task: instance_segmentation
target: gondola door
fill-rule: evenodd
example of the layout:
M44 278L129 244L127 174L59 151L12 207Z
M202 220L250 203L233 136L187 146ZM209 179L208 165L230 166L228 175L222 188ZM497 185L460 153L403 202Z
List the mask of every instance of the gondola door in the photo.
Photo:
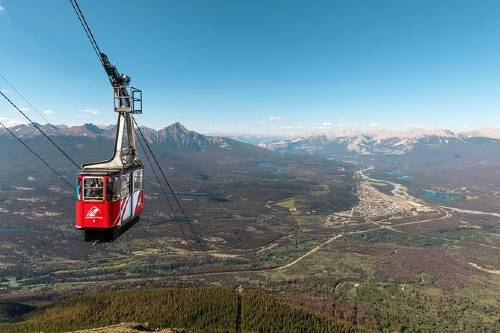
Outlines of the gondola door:
M121 174L121 189L120 218L118 226L120 226L125 223L132 218L132 211L131 188L131 173Z
M131 197L132 203L132 216L138 216L142 213L143 209L143 169L139 169L132 172L132 193Z

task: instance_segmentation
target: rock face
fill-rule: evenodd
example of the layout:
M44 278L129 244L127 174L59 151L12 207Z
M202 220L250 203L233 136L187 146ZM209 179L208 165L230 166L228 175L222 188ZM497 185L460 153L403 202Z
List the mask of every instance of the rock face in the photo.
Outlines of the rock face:
M202 151L220 148L231 148L231 139L218 136L206 136L189 130L178 122L158 131L156 141L152 141L153 143L164 144L186 149Z
M132 323L124 323L120 324L84 330L73 331L67 333L142 333L146 332L169 333L189 333L191 332L184 329L173 328L157 329L151 328L148 324Z

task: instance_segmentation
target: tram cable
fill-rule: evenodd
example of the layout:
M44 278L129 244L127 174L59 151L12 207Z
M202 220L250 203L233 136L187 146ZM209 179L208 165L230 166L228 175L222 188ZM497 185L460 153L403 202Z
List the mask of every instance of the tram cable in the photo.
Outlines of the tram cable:
M172 213L174 213L174 209L162 184L150 158L146 151L146 150L143 144L140 136L137 136L139 142L142 150L153 172L157 182L159 185L161 189L167 203ZM188 241L188 239L184 231L184 230L180 224L176 223L178 225L184 239L184 240ZM138 132L136 129L136 133Z
M18 141L29 151L42 162L55 174L72 190L74 189L74 185L70 184L68 180L63 176L53 167L44 159L30 147L19 137L9 128L4 124L0 121L0 125Z
M102 53L94 36L88 24L82 11L81 10L77 0L69 0L69 1L75 12L81 24L92 47L98 58L100 63L105 67L105 65L102 59L101 55Z
M152 163L150 158L145 149L140 137L138 137L138 141L145 156L146 156L148 163L149 164L158 183L165 197L167 203L169 207L173 214L174 210L173 207L163 186L155 169ZM137 129L135 132L138 133Z
M81 167L55 142L34 122L10 99L6 96L4 92L0 91L0 93L9 104L10 104L20 113L48 140L68 159L71 163L79 169Z
M172 195L183 216L185 221L188 225L199 247L203 252L207 251L196 231L194 229L177 196L166 176L157 159L145 137L142 131L134 118L134 122L139 133L145 143L147 148L160 172Z
M10 87L12 89L34 110L48 125L50 123L44 115L29 101L25 95L20 92L1 72L0 76ZM65 137L63 133L55 126L53 126L53 128L57 133L61 139L65 142L68 147L73 148L74 148ZM78 150L74 149L74 150L79 157L83 160L84 158Z

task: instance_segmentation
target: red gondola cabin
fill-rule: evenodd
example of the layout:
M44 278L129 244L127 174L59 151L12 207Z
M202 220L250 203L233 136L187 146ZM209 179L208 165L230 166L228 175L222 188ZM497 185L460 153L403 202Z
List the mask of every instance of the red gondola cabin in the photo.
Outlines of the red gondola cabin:
M106 238L111 238L113 230L121 227L139 217L143 210L144 206L143 179L143 171L142 167L133 167L124 170L118 173L104 172L96 170L80 172L78 176L78 188L76 210L76 227L85 231L85 237L87 241L94 235L99 234Z

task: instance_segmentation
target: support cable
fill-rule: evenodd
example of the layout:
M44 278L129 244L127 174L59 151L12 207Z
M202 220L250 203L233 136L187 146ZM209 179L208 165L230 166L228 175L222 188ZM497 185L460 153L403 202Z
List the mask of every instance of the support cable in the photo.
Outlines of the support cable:
M74 186L69 183L66 179L65 177L64 177L44 159L30 147L20 138L5 125L1 122L0 121L0 125L8 132L17 140L29 151L42 162L50 169L60 178L61 178L68 187L73 190Z
M100 63L104 66L104 63L101 56L102 53L93 34L77 1L78 0L69 0L85 32L88 39L92 46L92 47L98 58Z
M60 146L56 143L35 123L15 104L3 93L5 92L0 91L0 93L7 101L9 103L20 113L48 140L75 166L79 169L80 167L67 153L62 150Z
M27 103L48 125L50 123L46 118L19 90L1 73L0 72L0 77ZM66 139L65 137L55 125L54 125L53 129L58 133L61 138L69 147L74 148ZM84 158L78 150L74 149L74 150L81 159L84 160Z
M147 159L148 163L149 164L160 187L167 203L172 213L174 213L174 210L172 205L164 188L154 167L150 158L141 140L140 136L137 136L139 142L142 150ZM185 241L189 240L185 234L184 230L180 224L176 223L178 225L183 237ZM136 133L138 132L136 129Z
M65 152L61 149L59 145L52 140L36 123L31 120L28 116L1 91L0 92L0 93L7 101L10 104L20 113L48 140L73 164L78 168L80 168L80 166Z
M202 251L206 252L206 249L197 233L194 229L178 198L168 180L155 155L152 150L143 133L136 121L134 117L133 119L135 124L138 130L140 135L143 139L146 144L146 146L152 157L161 174L171 193L180 210L194 237L196 242L197 242L198 246Z

